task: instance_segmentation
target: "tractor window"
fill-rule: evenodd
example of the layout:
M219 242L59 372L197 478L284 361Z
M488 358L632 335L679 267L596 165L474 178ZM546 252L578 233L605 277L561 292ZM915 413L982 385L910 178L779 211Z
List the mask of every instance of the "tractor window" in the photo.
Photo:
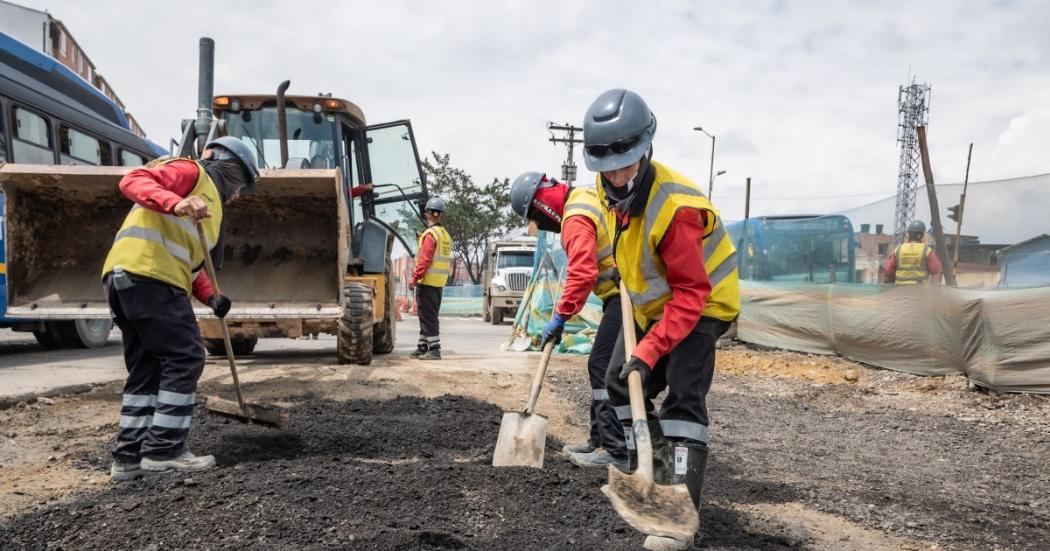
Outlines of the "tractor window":
M320 169L332 169L339 166L338 154L333 138L334 115L301 111L290 104L287 109L288 155L290 159L305 159L311 168ZM228 124L228 133L240 139L255 149L260 166L266 168L281 168L280 147L276 107L266 107L256 110L245 110L235 113L224 114Z
M375 216L394 228L405 241L414 245L416 241L416 230L421 231L422 223L417 216L418 202L426 193L411 127L407 120L371 126L366 129L368 164L371 181L376 187L374 204Z

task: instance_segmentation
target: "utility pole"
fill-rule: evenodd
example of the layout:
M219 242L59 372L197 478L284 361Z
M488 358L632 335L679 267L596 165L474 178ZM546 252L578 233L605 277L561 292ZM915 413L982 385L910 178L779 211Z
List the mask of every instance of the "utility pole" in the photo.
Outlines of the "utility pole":
M960 202L957 207L955 215L956 217L957 227L953 259L953 271L957 276L958 272L959 253L961 234L961 227L965 206L966 193L968 184L968 179L972 154L973 143L969 145L963 191L960 197Z
M948 258L937 197L927 143L925 126L920 126L916 129L923 173L924 173L931 215L931 224L933 228L936 248L936 252L939 258ZM946 270L944 274L946 283L953 287L957 285L954 271Z
M556 144L561 143L567 144L568 149L567 160L562 166L562 180L566 183L571 186L576 179L577 171L577 167L574 161L574 148L575 144L582 143L582 139L575 137L577 133L582 133L582 127L574 126L568 123L561 125L554 124L553 122L548 122L547 128L551 133L551 137L549 141ZM555 135L555 131L567 133L567 137L559 137Z

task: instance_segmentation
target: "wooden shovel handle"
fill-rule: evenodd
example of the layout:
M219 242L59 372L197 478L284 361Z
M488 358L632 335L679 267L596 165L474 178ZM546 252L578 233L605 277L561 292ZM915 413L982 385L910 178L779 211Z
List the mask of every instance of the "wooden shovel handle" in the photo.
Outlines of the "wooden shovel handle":
M653 477L653 454L645 407L645 399L641 376L638 372L634 371L628 375L628 383L629 397L632 416L632 429L634 433L638 459L638 471L651 481ZM632 302L623 281L620 280L620 290L623 334L624 342L625 360L629 361L637 344Z
M548 342L544 348L540 363L535 372L532 382L529 396L525 411L525 415L531 415L535 408L542 385L542 383L554 346L554 342Z

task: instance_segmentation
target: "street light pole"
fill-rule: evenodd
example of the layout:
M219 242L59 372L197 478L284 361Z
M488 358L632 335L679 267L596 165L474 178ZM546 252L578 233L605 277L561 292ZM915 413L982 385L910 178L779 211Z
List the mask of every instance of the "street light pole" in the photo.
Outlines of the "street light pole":
M716 136L711 134L704 130L701 126L696 126L693 130L701 132L711 138L711 150L709 172L709 184L708 199L710 199L713 191L714 174L713 167L716 140Z

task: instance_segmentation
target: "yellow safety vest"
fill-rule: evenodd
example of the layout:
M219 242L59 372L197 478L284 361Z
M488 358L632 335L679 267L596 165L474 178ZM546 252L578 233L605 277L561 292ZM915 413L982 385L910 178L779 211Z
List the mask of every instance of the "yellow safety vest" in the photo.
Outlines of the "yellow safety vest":
M420 235L417 248L422 249L424 240L427 235L432 235L436 244L435 253L431 263L420 283L424 285L436 287L444 287L449 279L452 257L452 238L443 226L437 225L428 228Z
M132 208L116 236L104 264L102 272L103 277L119 266L129 273L162 281L191 293L193 277L204 261L204 256L217 243L223 215L222 201L217 187L200 164L196 163L199 173L196 184L187 196L199 196L206 202L212 217L202 220L208 247L207 251L201 246L195 225L190 219L169 214L163 214L136 204ZM151 166L161 166L181 159L166 159Z
M895 284L909 285L927 282L929 275L926 259L933 249L921 242L909 242L901 245L896 249L897 267L895 278Z
M642 217L631 217L626 228L621 229L614 255L618 269L633 302L635 319L643 328L662 318L664 305L673 297L666 279L666 262L659 254L658 247L678 210L682 208L690 208L707 211L705 234L702 240L703 263L712 287L702 315L725 321L733 321L740 311L740 291L735 249L718 212L695 183L657 162L651 162L655 175ZM610 233L615 236L617 222L615 213L610 211L607 220ZM601 190L599 174L598 179L599 198L604 202L604 194Z
M611 241L606 223L606 214L595 188L572 188L565 203L562 225L572 216L584 216L594 224L596 229L596 251L599 274L592 292L603 301L619 293L618 285L614 278L616 270Z

